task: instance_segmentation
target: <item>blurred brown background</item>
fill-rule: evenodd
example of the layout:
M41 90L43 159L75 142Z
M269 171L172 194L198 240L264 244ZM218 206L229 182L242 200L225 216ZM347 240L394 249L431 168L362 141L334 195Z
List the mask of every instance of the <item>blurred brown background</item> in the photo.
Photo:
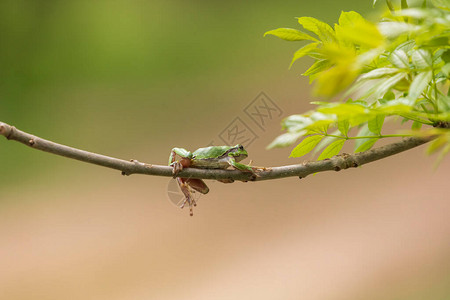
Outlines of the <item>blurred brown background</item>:
M353 170L323 173L300 180L294 178L256 183L223 184L209 181L210 194L201 197L193 217L172 205L167 196L168 178L135 175L125 178L118 172L29 149L17 143L0 140L0 299L429 299L450 299L450 235L448 183L449 160L444 160L437 170L432 169L435 157L426 157L423 147ZM105 155L165 165L171 148L177 146L193 150L218 140L218 136L236 117L240 117L259 137L247 148L255 165L270 166L302 162L288 158L291 149L264 150L280 132L279 117L260 129L245 115L244 108L263 90L283 111L283 117L310 109L313 101L307 79L299 76L306 68L301 62L288 71L291 55L302 43L290 43L262 36L265 31L279 27L297 27L295 17L310 15L334 24L342 10L356 10L368 16L372 14L371 1L220 1L63 1L1 0L0 5L0 120L47 139Z

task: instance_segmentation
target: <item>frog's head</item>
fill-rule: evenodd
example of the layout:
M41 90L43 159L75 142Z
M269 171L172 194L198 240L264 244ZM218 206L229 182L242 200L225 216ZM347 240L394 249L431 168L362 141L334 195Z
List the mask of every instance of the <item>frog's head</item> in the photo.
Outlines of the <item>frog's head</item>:
M239 161L245 159L248 155L247 151L246 151L242 145L239 144L229 149L228 155L233 156L236 161Z

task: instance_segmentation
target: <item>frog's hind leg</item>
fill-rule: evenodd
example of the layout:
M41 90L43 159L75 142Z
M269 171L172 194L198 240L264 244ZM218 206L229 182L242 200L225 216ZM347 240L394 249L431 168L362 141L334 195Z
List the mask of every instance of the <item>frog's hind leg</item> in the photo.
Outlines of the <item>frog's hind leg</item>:
M180 208L184 208L186 204L186 202L189 206L190 212L190 216L193 216L193 206L196 206L196 203L192 195L190 188L188 184L186 184L186 178L178 178L180 177L176 178L181 191L182 191L185 197L183 202L180 207Z
M191 188L203 194L207 194L209 192L209 188L208 187L204 181L200 179L188 178L189 179L184 179L185 184L186 184Z
M217 181L224 183L232 183L235 181L232 179L217 179Z

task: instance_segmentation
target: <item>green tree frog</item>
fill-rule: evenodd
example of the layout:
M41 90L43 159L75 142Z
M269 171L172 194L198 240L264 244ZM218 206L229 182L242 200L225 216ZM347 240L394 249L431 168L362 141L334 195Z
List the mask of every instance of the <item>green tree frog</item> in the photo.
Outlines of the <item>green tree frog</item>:
M254 171L256 168L240 163L238 163L249 155L242 145L239 144L235 146L214 146L196 149L193 153L182 148L173 148L169 157L169 165L173 167L173 173L175 177L182 169L187 167L207 169L226 169L230 166L242 171L249 172L256 175ZM191 188L203 194L209 193L209 188L202 179L182 178L178 177L176 178L181 190L185 196L185 200L181 206L182 209L186 203L189 205L191 217L193 214L193 206L197 206L193 198L191 192ZM228 180L219 180L222 182L233 182ZM178 156L180 160L176 160Z

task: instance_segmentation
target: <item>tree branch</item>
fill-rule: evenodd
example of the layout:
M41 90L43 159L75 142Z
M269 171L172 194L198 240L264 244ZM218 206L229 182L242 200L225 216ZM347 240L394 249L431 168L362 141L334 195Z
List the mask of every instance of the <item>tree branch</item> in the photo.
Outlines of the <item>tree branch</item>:
M326 171L338 171L352 167L356 167L397 154L421 145L428 142L435 137L410 137L405 138L401 141L377 148L364 152L353 154L342 154L320 161L310 161L299 164L268 168L263 168L257 172L258 176L254 178L251 173L234 170L208 169L185 168L178 175L178 177L187 178L214 179L228 179L244 181L256 181L282 178L296 176L303 178L310 174ZM15 140L32 148L93 164L115 169L121 171L123 175L141 174L172 177L172 167L166 166L146 164L135 160L128 161L86 151L55 143L51 141L40 138L17 129L13 126L0 122L0 135L5 136L9 140Z

